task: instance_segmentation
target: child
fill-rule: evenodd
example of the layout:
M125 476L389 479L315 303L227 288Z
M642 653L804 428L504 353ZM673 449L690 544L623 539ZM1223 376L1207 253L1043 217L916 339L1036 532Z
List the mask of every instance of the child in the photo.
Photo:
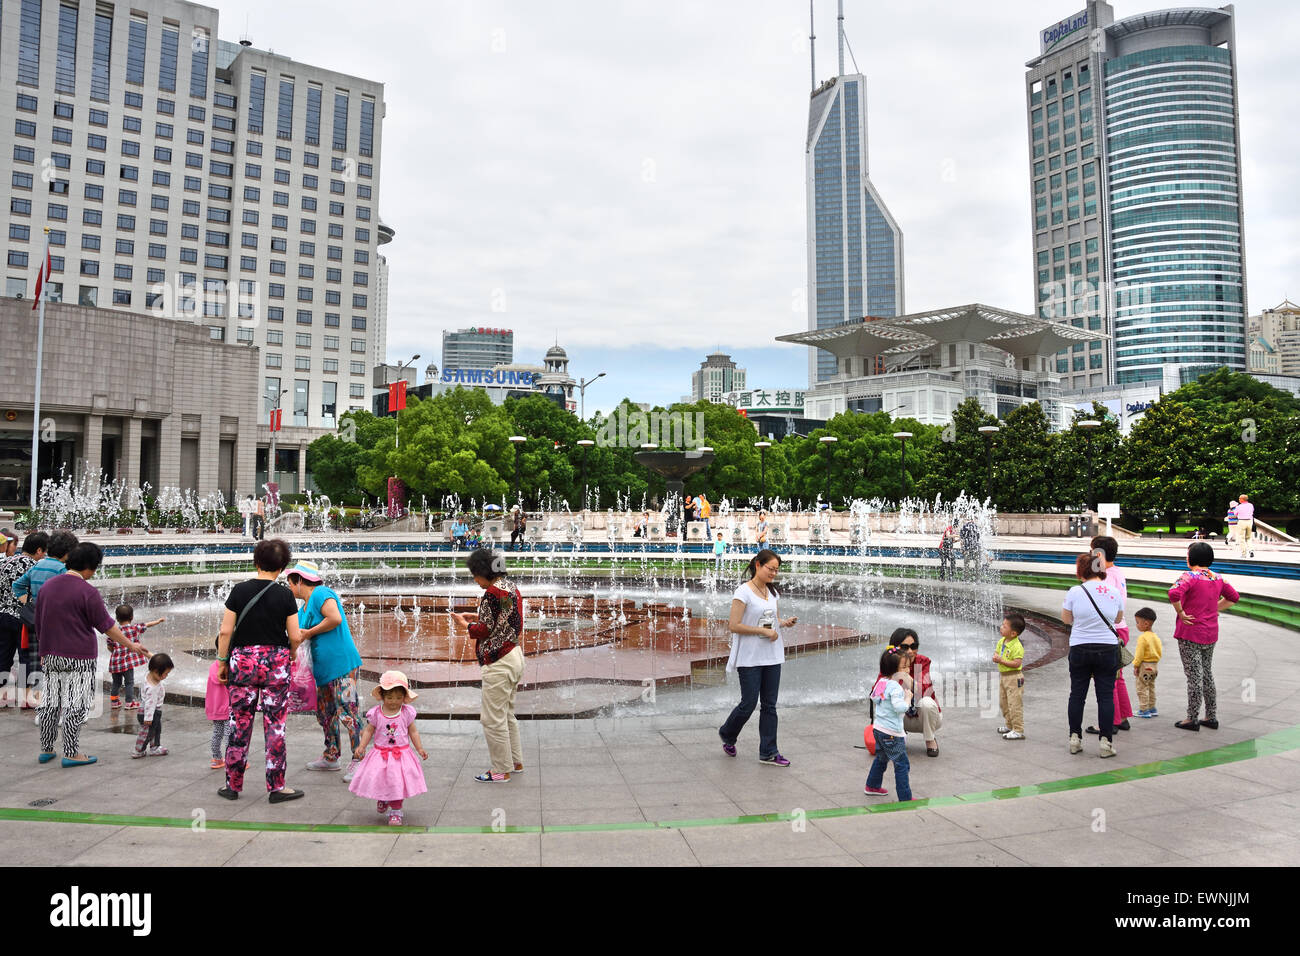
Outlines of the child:
M360 742L353 755L360 763L349 786L350 790L357 795L377 800L377 813L388 815L388 825L402 826L404 799L427 791L422 768L411 753L411 745L424 761L428 758L415 725L416 710L410 704L418 695L410 691L407 679L401 671L391 670L384 673L372 694L381 703L368 711ZM367 746L376 738L375 748L367 755Z
M148 660L148 673L141 697L141 708L136 715L141 727L136 740L133 757L138 758L146 756L164 756L169 752L161 746L162 707L165 696L164 682L174 666L170 657L164 653L156 653Z
M879 678L870 694L874 707L873 729L876 746L875 756L863 792L870 795L887 795L888 791L881 787L886 766L892 761L894 765L896 785L900 802L910 801L912 797L909 781L909 762L906 751L903 718L911 704L913 679L902 670L902 657L897 648L890 646L880 657L880 674L893 676Z
M1118 553L1118 541L1112 536L1099 535L1091 538L1090 549L1104 561L1105 582L1119 590L1123 602L1127 603L1127 586L1125 574L1114 563ZM1123 667L1119 667L1116 672L1113 694L1113 718L1115 731L1127 731L1131 728L1127 718L1135 715L1128 692ZM1122 623L1115 626L1116 635L1122 645L1128 646L1130 635L1128 625ZM1097 734L1096 728L1090 727L1086 733Z
M1005 615L1000 630L1001 639L997 643L992 661L997 664L1000 674L1000 704L1005 724L997 730L1007 740L1025 740L1023 720L1023 666L1024 650L1020 638L1026 626L1023 616L1011 611Z
M140 704L135 698L137 694L134 681L134 668L148 663L148 658L132 652L124 645L108 640L108 648L110 652L109 669L112 679L110 694L111 709L116 710L125 705L127 710L139 710ZM121 631L129 640L138 642L146 629L164 623L165 617L142 624L133 624L134 608L127 603L116 607L115 617ZM124 691L119 698L119 689Z
M1158 716L1156 705L1155 684L1158 670L1157 666L1162 656L1162 643L1152 629L1156 618L1156 613L1151 607L1144 607L1136 613L1135 618L1139 631L1133 663L1139 706L1138 716L1144 718L1153 718Z
M723 533L721 530L717 532L716 539L713 545L713 552L715 559L715 569L720 572L723 556L726 550L726 545L723 538Z
M220 661L214 660L210 666L205 697L205 715L212 723L210 769L225 769L225 749L231 734L229 685L220 681ZM219 638L217 653L219 653Z

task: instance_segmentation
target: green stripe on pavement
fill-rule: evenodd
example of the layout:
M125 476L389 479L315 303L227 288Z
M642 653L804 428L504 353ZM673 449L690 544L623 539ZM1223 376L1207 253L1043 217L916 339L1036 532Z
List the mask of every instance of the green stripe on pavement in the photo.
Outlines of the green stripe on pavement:
M1300 749L1300 724L1255 738L1196 753L1138 765L1037 784L910 801L794 812L776 812L733 817L611 823L521 826L454 826L402 827L400 834L461 834L601 832L689 828L782 822L800 819L820 820L939 807L950 807L1066 792L1209 768ZM187 829L195 826L193 819L44 810L35 808L0 808L0 821L37 822ZM298 832L320 834L394 833L390 827L382 825L316 824L229 820L206 820L204 829L252 832Z

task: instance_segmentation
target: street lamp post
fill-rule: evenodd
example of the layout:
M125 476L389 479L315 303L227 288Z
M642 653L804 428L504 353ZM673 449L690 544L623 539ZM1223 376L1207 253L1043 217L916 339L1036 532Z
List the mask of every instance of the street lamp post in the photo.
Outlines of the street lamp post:
M528 439L524 436L510 436L508 440L513 443L515 448L514 475L514 497L517 504L521 503L520 494L520 459L522 446Z
M977 428L979 432L987 437L987 462L986 499L991 499L991 489L993 477L993 436L1000 432L1000 428L995 425L988 425Z
M590 453L589 450L595 443L593 440L586 439L577 441L577 444L583 448L583 454L581 466L581 485L583 490L582 509L584 516L587 509L588 491L586 481L587 459Z
M606 375L606 372L601 372L592 378L584 380L580 380L579 386L580 394L580 418L585 421L585 388L593 383L598 379Z
M1086 448L1088 468L1088 483L1087 506L1089 510L1095 512L1097 507L1094 493L1093 478L1093 457L1092 434L1094 430L1100 426L1101 422L1091 419L1086 419L1076 423L1080 428L1084 429L1086 438Z
M766 441L754 442L754 447L758 448L760 452L760 469L761 491L761 510L765 511L767 506L766 500L765 479L765 457L766 451L772 444Z
M826 451L826 474L825 497L827 509L831 510L830 486L832 457L831 452L832 447L839 439L835 436L824 436L819 439Z
M399 425L400 419L399 412L395 409L389 409L393 412L395 423L395 449L400 448L399 433L400 429ZM397 368L399 378L402 369L419 359L421 355L417 354L409 360L398 365Z
M901 492L899 502L901 511L902 500L906 497L907 486L906 459L906 440L913 437L913 433L905 431L901 431L893 434L893 436L901 441L901 464L900 468L901 488Z
M270 441L268 453L268 484L277 485L276 452L276 431L273 427L270 433ZM271 411L274 418L274 412L280 408L281 398L289 391L287 388L280 391L275 398Z

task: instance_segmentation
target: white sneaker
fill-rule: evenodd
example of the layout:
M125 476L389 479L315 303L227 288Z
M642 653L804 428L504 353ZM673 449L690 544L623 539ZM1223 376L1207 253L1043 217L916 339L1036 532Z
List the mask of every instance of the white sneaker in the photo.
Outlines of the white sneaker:
M1069 742L1069 752L1072 754L1078 754L1083 750L1081 736L1077 734L1071 734Z
M339 760L330 761L323 758L320 758L305 765L307 770L320 771L336 771L341 769L341 765Z
M1099 756L1103 758L1114 757L1116 754L1112 741L1105 738L1100 738Z
M359 762L353 758L349 763L342 776L342 780L345 782L351 782Z
M1011 732L1011 728L1008 726L1000 726L996 732L1000 735L1005 735L1010 732Z
M1011 740L1021 740L1026 739L1024 734L1017 732L1013 730L1003 735L1004 739Z

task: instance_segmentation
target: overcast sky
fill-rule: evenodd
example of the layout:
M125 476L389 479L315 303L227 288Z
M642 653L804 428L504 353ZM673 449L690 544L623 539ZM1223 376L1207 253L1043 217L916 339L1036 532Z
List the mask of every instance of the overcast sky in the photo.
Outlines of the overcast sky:
M517 361L536 361L556 339L567 348L576 377L609 372L588 394L587 414L625 396L666 404L689 392L690 372L719 344L748 369L751 386L805 386L806 349L775 344L773 336L806 328L804 152L810 86L806 0L426 0L420 3L287 0L274 4L219 0L222 39L237 40L246 21L255 46L386 84L379 212L397 236L384 250L391 267L389 357L440 363L440 330L479 325L514 328ZM1038 53L1038 30L1079 10L1081 2L927 0L893 3L846 0L846 32L868 86L870 175L905 234L906 308L916 311L977 301L1032 312L1029 176L1023 88L1024 62ZM1292 38L1300 35L1300 5L1288 0L1241 0L1236 4L1249 311L1299 298L1296 79ZM835 0L818 0L816 33L818 81L836 74ZM1114 0L1117 19L1170 5L1166 0Z

